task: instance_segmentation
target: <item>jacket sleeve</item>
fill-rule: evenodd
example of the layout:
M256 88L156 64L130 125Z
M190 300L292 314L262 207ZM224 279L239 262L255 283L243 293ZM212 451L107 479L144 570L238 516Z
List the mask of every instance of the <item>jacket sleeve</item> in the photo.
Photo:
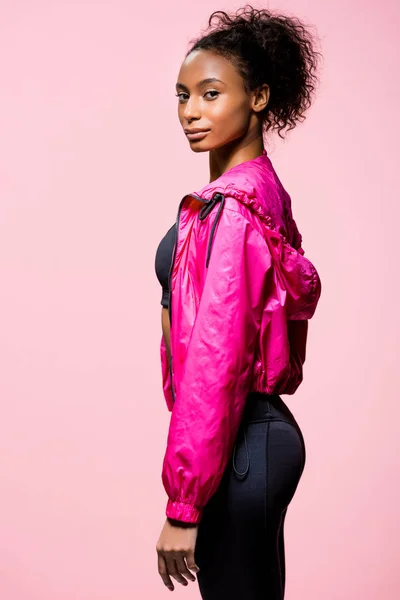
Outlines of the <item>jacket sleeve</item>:
M168 356L164 335L162 333L160 343L160 356L161 364L162 386L163 393L168 410L171 412L173 407L173 399L171 387L170 376L170 360Z
M249 387L255 348L263 306L263 298L270 280L271 259L265 239L242 214L224 207L214 235L210 262L206 270L205 281L180 378L175 382L176 396L172 411L162 472L162 480L168 496L166 514L169 518L192 523L201 521L202 509L217 489L230 456L241 420Z

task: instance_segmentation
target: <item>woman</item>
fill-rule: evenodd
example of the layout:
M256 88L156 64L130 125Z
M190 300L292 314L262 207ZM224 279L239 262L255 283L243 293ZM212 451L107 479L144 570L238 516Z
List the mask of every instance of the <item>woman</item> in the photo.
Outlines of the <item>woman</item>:
M219 19L218 25L194 43L181 65L176 86L179 119L194 152L209 152L210 182L199 191L185 195L180 202L176 220L157 248L155 268L162 287L162 329L160 349L164 395L171 417L161 479L168 495L166 520L157 543L158 571L165 585L173 591L173 579L185 586L197 578L203 600L282 600L285 587L284 518L305 466L305 445L299 425L279 394L293 394L302 380L308 320L313 316L321 293L320 277L301 247L302 239L292 215L291 200L275 173L263 143L263 131L292 129L310 105L316 79L317 56L310 35L298 20L245 6L233 16L217 10L208 20Z

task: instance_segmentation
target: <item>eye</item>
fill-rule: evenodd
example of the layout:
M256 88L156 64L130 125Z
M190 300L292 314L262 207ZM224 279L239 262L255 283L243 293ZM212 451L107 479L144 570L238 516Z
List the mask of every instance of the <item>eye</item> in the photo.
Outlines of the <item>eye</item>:
M174 95L179 98L179 102L183 102L183 99L181 99L182 94L183 95L188 95L182 92Z
M209 101L210 100L213 100L221 93L216 90L209 90L203 95L206 96L208 95L206 94L213 94L213 96L208 96ZM183 92L181 92L174 95L179 98L179 102L181 103L185 101L185 98L182 98L182 96L187 96L187 94Z
M217 94L209 99L213 99L216 98L219 93L217 90L210 90L205 93L205 95L210 94Z

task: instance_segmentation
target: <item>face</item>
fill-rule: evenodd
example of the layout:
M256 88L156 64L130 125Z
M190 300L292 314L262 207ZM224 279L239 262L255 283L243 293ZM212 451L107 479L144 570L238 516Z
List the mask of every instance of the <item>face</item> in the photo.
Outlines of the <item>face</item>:
M176 87L178 99L178 117L183 129L187 131L203 130L203 132L191 135L185 133L193 150L197 152L209 151L240 139L246 138L253 129L253 133L260 135L261 127L261 122L257 115L266 105L268 101L269 89L267 85L259 92L246 93L243 84L243 79L229 60L208 50L197 50L190 53L183 62L178 75Z

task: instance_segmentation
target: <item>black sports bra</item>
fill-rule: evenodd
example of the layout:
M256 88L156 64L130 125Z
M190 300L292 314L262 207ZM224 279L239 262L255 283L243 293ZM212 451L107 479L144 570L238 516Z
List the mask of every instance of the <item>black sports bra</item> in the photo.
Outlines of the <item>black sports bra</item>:
M162 292L161 305L167 309L169 305L169 283L168 278L171 265L173 249L176 239L176 223L174 223L162 239L157 248L155 259L155 267L156 275L162 287Z

